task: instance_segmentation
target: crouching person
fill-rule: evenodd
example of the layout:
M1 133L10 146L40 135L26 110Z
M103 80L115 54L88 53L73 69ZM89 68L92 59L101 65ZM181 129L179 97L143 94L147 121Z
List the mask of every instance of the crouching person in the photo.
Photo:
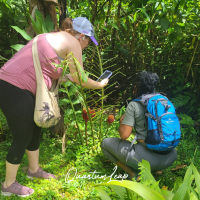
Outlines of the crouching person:
M138 170L138 162L142 162L142 159L146 160L150 163L151 171L159 171L164 169L172 165L177 158L177 153L174 147L172 150L164 151L157 151L149 149L146 145L145 140L147 137L148 126L145 118L145 114L146 108L139 102L131 101L128 106L124 115L121 117L120 122L119 130L120 138L105 138L102 142L101 148L104 154L110 161L114 163L128 173L130 179L135 178L137 179L139 171ZM137 74L135 80L133 84L133 98L141 96L145 94L150 94L155 93L155 87L159 82L159 78L156 73L142 71ZM131 142L127 140L131 134L133 126L137 134L137 144L133 144L131 155L128 156L129 149L131 144ZM127 162L127 156L130 157Z

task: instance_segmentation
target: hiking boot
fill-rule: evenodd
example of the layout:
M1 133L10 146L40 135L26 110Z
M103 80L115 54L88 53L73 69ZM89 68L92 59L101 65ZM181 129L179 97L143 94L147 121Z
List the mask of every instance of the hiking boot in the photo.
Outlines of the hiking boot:
M16 195L20 197L25 197L29 196L34 193L34 190L25 186L24 186L20 184L16 181L13 183L9 186L10 187L5 188L3 183L0 184L2 184L1 191L1 195L6 196L11 196L12 194Z
M51 178L56 179L56 176L52 174L48 173L44 171L39 167L40 168L36 171L38 172L33 173L32 174L28 168L27 175L27 177L31 179L33 179L35 178L33 177L38 178L50 179Z

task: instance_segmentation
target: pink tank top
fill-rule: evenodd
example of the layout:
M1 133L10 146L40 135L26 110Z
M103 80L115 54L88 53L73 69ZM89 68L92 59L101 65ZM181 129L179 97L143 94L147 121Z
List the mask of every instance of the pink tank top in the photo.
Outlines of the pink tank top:
M36 91L36 79L35 72L32 55L32 46L33 40L30 41L7 62L5 64L0 70L0 79L1 79L19 88L30 91L35 97ZM59 64L60 62L59 58L54 50L48 42L46 38L46 34L43 34L38 37L37 46L38 44L38 52L44 80L46 84L48 89L50 89L52 85L52 79L58 79L62 74L62 68L58 68L56 72L55 70L56 68L53 63Z

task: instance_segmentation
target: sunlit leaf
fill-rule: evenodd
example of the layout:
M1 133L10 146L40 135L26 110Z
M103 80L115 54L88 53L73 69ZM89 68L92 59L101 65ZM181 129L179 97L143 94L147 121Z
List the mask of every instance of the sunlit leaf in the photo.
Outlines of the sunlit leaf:
M146 200L164 200L163 196L156 191L147 186L140 183L124 180L122 182L116 181L112 181L108 183L99 184L102 185L108 186L111 185L115 185L124 187L131 190L136 193L140 196Z
M131 21L134 22L134 20L130 15L128 16Z
M137 12L135 12L134 17L134 21L138 20L137 19Z
M183 200L188 190L189 185L190 186L192 179L191 181L191 177L194 177L190 175L192 175L192 168L191 164L188 168L188 170L186 172L183 182L180 186L176 193L175 194L172 200Z
M25 45L20 44L16 44L16 45L9 46L12 48L16 50L17 51L18 51L24 47Z
M161 2L162 8L163 8L163 12L165 12L165 3L163 2Z
M114 192L118 195L121 200L124 200L126 193L126 189L123 187L112 185L109 187L114 190Z
M144 8L140 8L140 10L144 13L150 23L150 19L147 13L146 14L146 9Z
M113 23L114 24L111 24L113 27L119 30L119 29L117 25Z
M42 32L37 26L37 25L31 15L30 16L33 27L34 31L38 34L42 34Z
M109 196L105 190L100 187L95 187L95 188L100 196L102 200L112 200Z
M176 180L175 184L174 185L174 193L176 193L180 186L182 182L182 178L180 177L179 176Z
M70 101L67 99L62 99L60 100L59 101L59 105L63 105L70 104Z
M194 165L192 163L192 168L195 178L195 182L197 187L199 199L200 197L200 175L198 171Z
M158 7L160 2L156 2L155 7L155 9Z
M162 194L165 199L166 200L172 200L173 196L174 196L173 192L172 192L168 190L161 189Z
M10 26L13 28L25 38L25 39L30 41L30 40L34 38L29 35L23 30L16 26Z

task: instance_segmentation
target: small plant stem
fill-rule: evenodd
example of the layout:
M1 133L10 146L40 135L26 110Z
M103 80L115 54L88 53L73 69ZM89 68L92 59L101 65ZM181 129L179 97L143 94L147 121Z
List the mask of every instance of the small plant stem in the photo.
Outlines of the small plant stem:
M68 92L67 86L66 88L64 84L62 85L65 87L68 97L69 100L72 108L76 123L77 128L78 130L79 136L81 140L82 146L83 144L83 138L81 133L80 130L78 123L77 117L75 111L72 101L70 97L69 90ZM66 70L69 66L69 63L71 62L67 62L68 58L67 57L64 61L65 62L62 62L63 68L63 72L62 76L64 74ZM67 56L70 58L71 55Z
M87 144L87 121L85 121L85 132L86 142L86 146Z
M100 127L99 142L101 143L102 134L103 124L102 126L103 118L103 113L101 113L100 122ZM103 71L101 58L99 50L97 46L96 46L99 59L99 65L101 73L102 75L103 73ZM103 102L104 98L102 98L101 103L101 111L103 111L104 101ZM102 90L102 97L104 97L104 87Z
M90 122L91 127L91 131L93 139L93 146L95 145L94 140L94 139L93 124L90 113L89 112L89 111L85 95L84 94L84 93L81 82L81 77L80 77L78 68L77 63L78 62L75 58L73 55L72 57L74 61L74 65L75 65L78 78L80 84L80 88L81 92L84 102L86 109Z
M0 122L0 126L1 132L0 134L3 134L3 128L2 124L4 124Z
M93 124L92 120L88 107L85 96L84 99L87 112L89 118L91 130L92 135L93 139L93 147L95 145L94 140L94 135L93 128Z
M106 138L108 131L108 130L110 126L110 125L109 123L106 131L105 136Z
M65 150L65 143L66 133L68 129L68 125L66 129L64 132L62 140L62 154L64 154Z
M67 88L68 87L64 87L66 88L66 90L68 97L69 100L72 108L76 123L79 135L79 136L81 140L82 146L83 144L83 138L79 128L78 122L74 107L72 101L70 97L69 92Z

